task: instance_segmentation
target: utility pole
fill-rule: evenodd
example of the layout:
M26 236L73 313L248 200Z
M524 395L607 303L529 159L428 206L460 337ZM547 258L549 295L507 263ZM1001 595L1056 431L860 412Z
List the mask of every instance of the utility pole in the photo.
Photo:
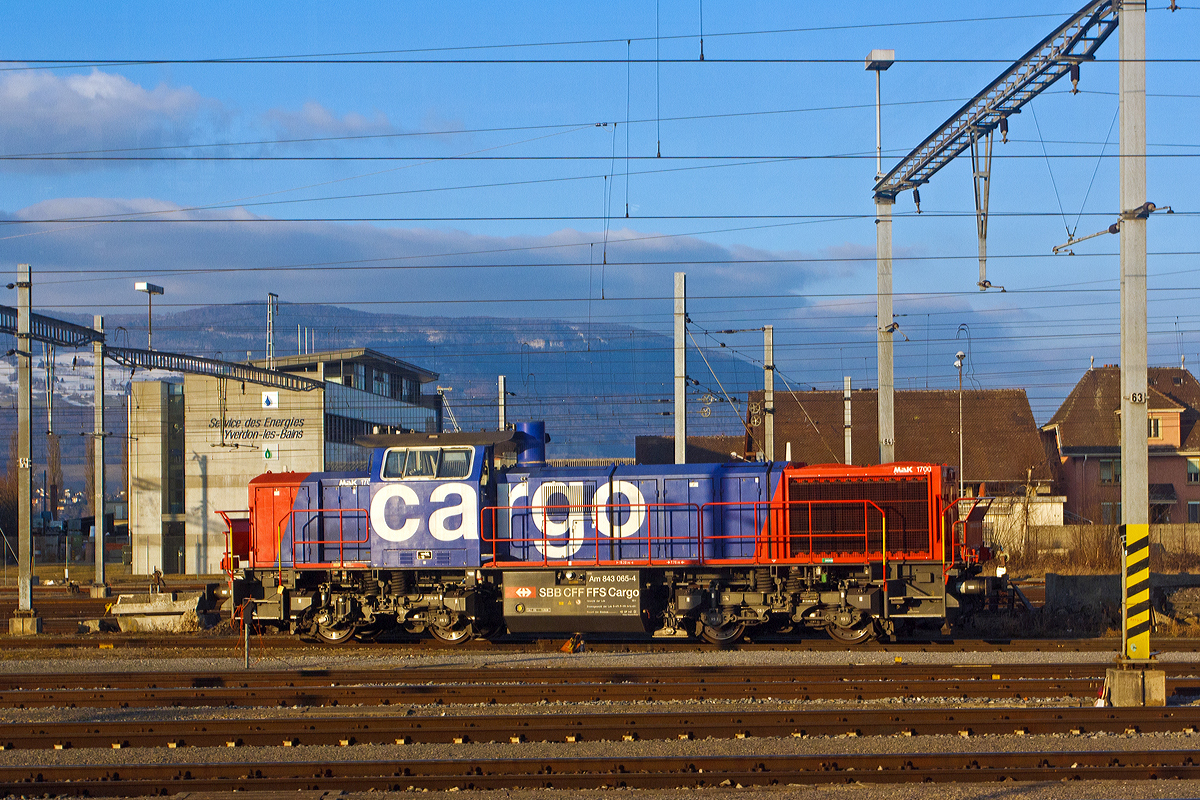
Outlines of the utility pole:
M766 325L764 329L764 418L764 457L767 462L773 461L775 456L774 412L774 399L773 395L774 383L773 325Z
M498 430L503 431L507 429L506 410L506 375L498 375Z
M851 376L844 376L843 396L844 406L844 453L845 463L847 466L852 465L852 417L851 394Z
M94 499L93 503L95 524L94 542L95 569L92 596L107 596L104 560L105 514L105 428L104 405L104 343L101 337L92 342L94 365L94 431L93 435L94 475ZM98 333L103 334L104 325L102 316L95 314L93 327Z
M1122 0L1119 10L1120 176L1121 354L1121 399L1122 517L1125 533L1124 562L1125 659L1143 661L1150 658L1149 536L1147 396L1147 270L1145 88L1145 0Z
M267 369L274 369L275 365L275 320L278 314L278 303L279 295L275 293L268 293L267 308L266 337L266 351Z
M16 287L18 292L18 311L16 343L18 386L18 604L14 616L10 621L10 633L15 636L41 633L41 620L32 607L32 480L31 434L32 385L31 286L31 268L29 264L19 264Z
M674 275L674 407L675 464L686 464L687 425L686 420L686 389L687 385L686 364L686 273L678 272Z
M877 324L878 418L880 464L895 462L894 390L893 332L892 261L892 213L893 199L877 195L876 199L877 265Z
M892 273L892 208L895 196L876 193L877 269L877 352L879 456L881 465L895 461L894 402L893 322ZM865 61L866 70L876 73L876 112L877 166L876 181L882 180L881 97L881 73L894 64L895 50L876 50L871 51Z

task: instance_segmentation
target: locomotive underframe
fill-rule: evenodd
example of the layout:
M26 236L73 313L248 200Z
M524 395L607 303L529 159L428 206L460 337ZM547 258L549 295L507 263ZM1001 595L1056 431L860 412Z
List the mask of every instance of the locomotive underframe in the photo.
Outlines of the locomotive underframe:
M373 636L398 627L413 633L428 632L443 642L454 643L504 630L529 633L596 632L650 633L656 637L696 637L719 643L736 639L750 626L784 633L801 629L826 630L833 638L850 643L896 634L898 623L935 620L951 626L1003 586L1004 577L984 576L977 565L945 565L939 561L903 561L886 563L887 576L881 563L615 569L558 567L519 571L495 569L310 569L242 570L235 581L235 603L251 600L256 620L330 643ZM627 590L618 605L583 608L586 586L619 579L637 587L636 597ZM506 597L505 585L540 584L522 592L567 597L533 608L518 597Z

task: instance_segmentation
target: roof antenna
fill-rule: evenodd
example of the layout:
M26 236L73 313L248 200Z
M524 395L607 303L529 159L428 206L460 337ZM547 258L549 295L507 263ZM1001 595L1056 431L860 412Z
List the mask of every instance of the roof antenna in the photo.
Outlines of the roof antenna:
M1090 357L1090 362L1089 371L1094 369L1094 356Z

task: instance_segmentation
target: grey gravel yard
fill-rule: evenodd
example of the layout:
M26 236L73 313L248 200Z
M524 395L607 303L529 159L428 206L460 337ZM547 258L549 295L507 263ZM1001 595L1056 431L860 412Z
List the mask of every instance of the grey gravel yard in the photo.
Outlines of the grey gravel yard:
M272 759L308 761L444 759L477 762L506 757L754 755L782 754L925 753L1121 750L1200 750L1200 734L1180 734L1015 736L927 736L766 738L683 741L559 742L323 746L160 749L137 752L138 760L169 763L181 761L238 762L255 760L268 753ZM588 667L658 667L665 671L707 666L827 664L832 672L849 664L894 664L897 653L874 651L816 652L760 651L640 653L545 653L441 652L417 654L373 650L317 648L274 655L260 650L252 657L251 669L327 668L332 669L394 668L400 678L408 667L541 667L551 671ZM717 800L721 798L884 798L938 800L945 798L1167 798L1200 797L1200 781L1093 782L1042 784L1017 783L799 786L764 789L728 787L719 789L564 791L453 791L457 798L562 800L566 797ZM265 717L505 714L552 715L629 708L626 704L604 702L576 704L480 705L251 709L0 709L0 722L146 720ZM122 649L54 651L6 649L0 657L0 672L230 671L242 672L242 654L231 646L163 653ZM904 663L997 665L1107 661L1104 653L984 653L900 652ZM58 751L0 751L0 765L126 764L130 750L73 749ZM663 711L691 709L798 709L839 704L753 700L638 703ZM907 707L961 707L963 702L942 697L843 704L865 708L901 704ZM1195 662L1200 675L1200 654L1165 654L1161 661ZM1063 698L1058 704L1077 706L1080 700ZM1055 701L1040 700L1028 705L1056 705Z

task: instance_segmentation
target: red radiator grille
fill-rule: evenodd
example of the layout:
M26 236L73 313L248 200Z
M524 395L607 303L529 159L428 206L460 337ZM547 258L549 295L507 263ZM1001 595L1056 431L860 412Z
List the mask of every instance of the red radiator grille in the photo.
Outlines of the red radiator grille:
M926 480L904 479L830 481L811 481L793 478L789 482L790 527L792 556L814 552L863 553L867 546L872 553L881 551L883 530L879 509L886 515L888 551L928 552L931 547L929 497L929 486Z

